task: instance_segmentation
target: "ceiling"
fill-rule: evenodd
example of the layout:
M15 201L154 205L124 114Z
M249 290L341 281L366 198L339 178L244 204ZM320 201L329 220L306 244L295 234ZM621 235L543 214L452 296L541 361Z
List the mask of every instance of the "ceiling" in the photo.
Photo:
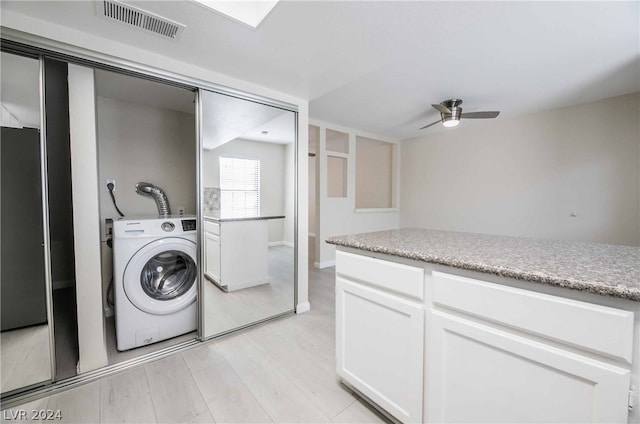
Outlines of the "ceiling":
M205 149L212 149L237 138L258 142L289 144L295 141L295 126L294 113L282 109L212 92L203 92L203 113L206 117L203 128L203 143ZM171 110L194 115L196 110L194 93L186 89L114 72L97 69L95 73L96 95L130 103L134 103L151 107ZM37 60L3 52L0 60L2 79L1 104L23 125L29 127L40 127L39 63Z
M293 112L222 94L206 91L202 91L202 139L204 149L211 150L238 138L253 141L283 144L292 143L295 139L295 124Z
M429 105L450 98L463 98L465 111L500 110L503 114L498 119L640 91L640 2L492 2L420 1L402 2L364 1L344 2L282 1L255 30L188 1L131 1L127 2L187 26L179 40L170 40L96 16L94 2L3 1L2 10L86 33L139 48L309 100L311 118L397 139L405 139L442 130L440 125L422 131L418 128L440 117ZM11 21L2 14L2 24L11 27ZM483 121L465 121L460 126L478 124Z
M176 87L161 83L103 70L96 70L95 77L96 95L157 108L173 110L190 114L195 114L195 94L185 89Z
M293 112L226 95L202 90L202 112L205 117L202 130L204 148L209 150L240 137L250 141L284 144L292 143L295 139L295 124ZM95 70L96 95L157 108L172 110L193 115L196 111L194 93L188 90L157 82L104 70Z

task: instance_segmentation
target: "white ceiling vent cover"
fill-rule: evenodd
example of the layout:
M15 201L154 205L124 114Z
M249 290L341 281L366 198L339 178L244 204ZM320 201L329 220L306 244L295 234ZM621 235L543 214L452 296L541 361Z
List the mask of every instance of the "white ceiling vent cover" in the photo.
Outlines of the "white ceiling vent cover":
M176 22L144 10L124 3L118 0L102 0L96 2L96 11L98 15L125 23L157 34L174 40L178 38L186 27L185 25Z

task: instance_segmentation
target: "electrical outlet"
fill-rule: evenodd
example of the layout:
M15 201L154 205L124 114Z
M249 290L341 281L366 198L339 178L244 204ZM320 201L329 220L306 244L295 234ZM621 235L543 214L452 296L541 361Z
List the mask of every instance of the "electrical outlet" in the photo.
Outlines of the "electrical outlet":
M179 211L179 215L182 216L185 214L185 210L184 206L180 206L178 209Z
M113 219L109 218L108 217L105 221L104 232L105 238L107 238L111 236L113 231Z
M112 185L113 183L113 190L115 193L116 183L115 179L107 179L105 185L107 191L109 191L108 185L111 183Z

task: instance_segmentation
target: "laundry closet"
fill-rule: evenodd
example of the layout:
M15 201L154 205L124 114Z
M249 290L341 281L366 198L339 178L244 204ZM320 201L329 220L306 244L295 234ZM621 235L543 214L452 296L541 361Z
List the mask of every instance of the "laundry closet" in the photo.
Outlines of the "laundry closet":
M2 331L3 403L64 385L92 379L187 349L199 343L275 317L291 314L306 296L297 291L296 193L298 145L298 116L293 106L250 95L159 76L155 73L83 60L34 47L3 42L3 200L12 192L16 194L15 209L40 206L28 219L33 241L20 259L41 257L29 277L39 292L42 316ZM30 168L39 170L27 187L10 188L6 182L20 171L9 166L8 156L27 155L26 140L31 139ZM17 129L4 129L28 100L38 125L16 125ZM28 277L23 267L6 274L3 255L3 303L19 301L7 297L9 282ZM3 250L17 240L9 230L12 223L2 209ZM28 97L20 76L30 76L33 87ZM16 136L14 145L4 141L10 130ZM16 63L14 72L5 72L5 64ZM21 381L5 381L5 376L21 376ZM32 193L30 206L20 193ZM240 252L251 253L248 266ZM130 344L121 341L127 337L135 341Z
M139 194L135 187L139 182L148 183L162 189L166 195L171 213L195 219L196 209L196 140L195 95L193 91L131 76L103 70L95 70L98 161L98 179L100 186L100 221L102 225L101 240L103 303L105 315L107 357L109 365L195 337L195 329L179 339L149 346L143 351L117 350L114 308L116 293L114 286L116 279L113 268L113 221L120 218L118 211L126 218L158 218L159 212L153 198ZM106 182L113 184L113 200Z

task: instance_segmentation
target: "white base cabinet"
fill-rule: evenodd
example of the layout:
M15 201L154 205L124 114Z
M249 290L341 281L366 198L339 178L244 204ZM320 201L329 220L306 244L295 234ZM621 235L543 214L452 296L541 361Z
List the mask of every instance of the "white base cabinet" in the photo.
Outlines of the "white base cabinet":
M348 383L402 422L416 422L422 419L422 375L423 353L424 313L422 305L365 285L337 277L336 284L336 303L337 313L336 330L337 372Z
M401 422L507 422L584 423L588 422L625 423L633 421L636 412L629 413L629 403L638 396L630 391L639 378L640 303L607 299L599 304L528 290L521 283L486 281L483 274L462 271L460 276L451 268L434 265L410 266L411 260L400 263L338 250L336 260L336 346L337 372L342 379Z
M359 391L401 422L418 422L422 420L422 408L424 348L424 272L422 268L381 261L363 256L337 251L336 264L336 328L337 372L344 381Z
M630 381L630 371L537 341L444 313L434 312L430 323L428 392L426 398L429 406L426 422L461 423L465 422L558 423L627 423L627 397Z
M220 281L221 270L220 243L220 236L205 231L204 236L205 242L204 246L205 252L205 276L212 280L217 282Z
M565 423L614 422L627 422L633 330L633 313L621 310L495 284L484 281L433 271L432 290L427 343L429 362L426 378L428 390L425 397L428 407L427 422L516 422L520 423L559 422Z
M204 241L205 266L204 275L226 291L233 291L268 283L269 279L268 272L268 220L240 220L216 223L205 221Z

